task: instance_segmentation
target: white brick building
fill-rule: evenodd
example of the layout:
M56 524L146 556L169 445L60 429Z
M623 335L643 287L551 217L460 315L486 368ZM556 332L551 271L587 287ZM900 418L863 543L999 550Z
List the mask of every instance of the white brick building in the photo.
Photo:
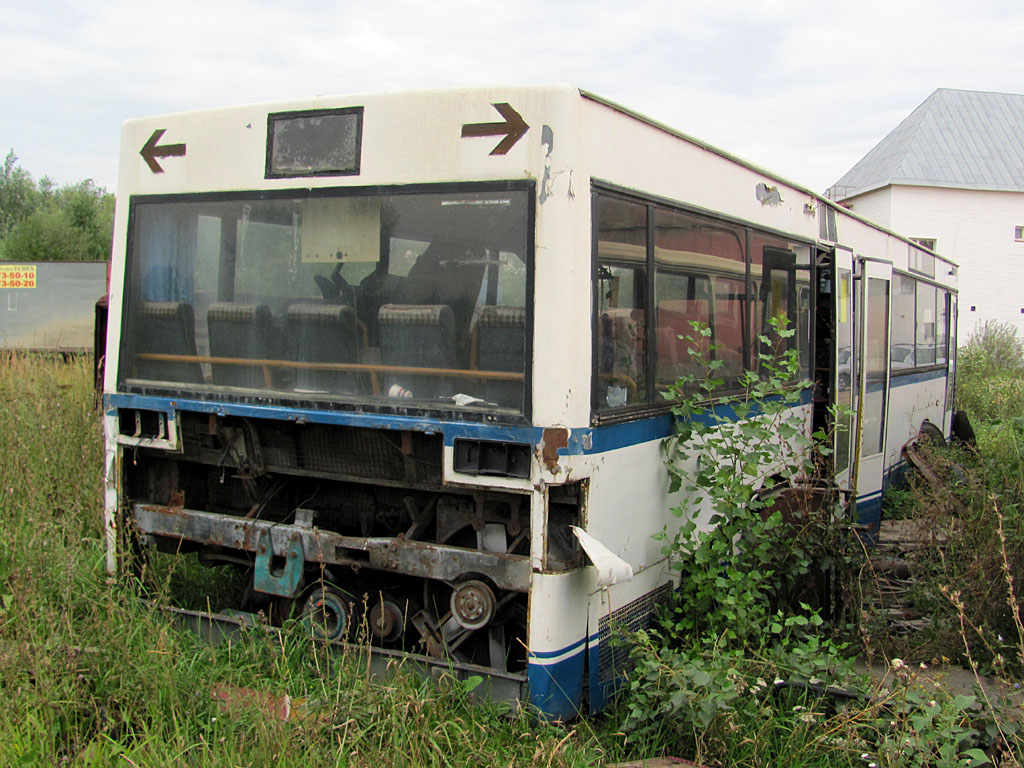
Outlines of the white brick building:
M988 320L1012 323L1024 338L1024 95L938 89L853 167L829 190L829 195L858 214L918 240L960 264L957 340L962 345L978 325Z

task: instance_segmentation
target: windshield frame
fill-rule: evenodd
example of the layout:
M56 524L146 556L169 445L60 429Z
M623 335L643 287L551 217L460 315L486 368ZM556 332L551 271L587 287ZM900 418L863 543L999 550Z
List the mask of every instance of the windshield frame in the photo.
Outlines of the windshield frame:
M380 185L191 193L164 195L134 195L130 197L125 252L124 282L120 289L122 298L119 324L120 338L116 391L120 393L171 397L205 402L268 406L285 409L393 414L450 420L453 413L458 413L458 420L521 425L530 423L532 415L532 391L535 257L536 193L534 181L510 181L402 185L398 186ZM136 241L141 211L160 204L187 204L198 203L237 204L293 200L304 201L317 199L395 197L422 195L470 195L478 193L514 193L520 195L526 220L515 225L523 227L525 276L525 316L521 407L491 408L422 399L390 401L381 397L347 397L341 394L324 397L306 397L301 391L288 392L278 389L223 389L207 382L195 385L182 381L128 378L132 337L129 325L133 318L133 304L141 301L137 281L142 279ZM373 272L386 271L389 265L382 260Z

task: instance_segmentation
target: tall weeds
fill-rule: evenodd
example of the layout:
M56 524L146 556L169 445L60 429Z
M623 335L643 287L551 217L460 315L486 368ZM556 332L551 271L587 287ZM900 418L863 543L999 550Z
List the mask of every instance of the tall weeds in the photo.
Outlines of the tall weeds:
M1024 417L1024 341L1017 336L1015 327L1007 323L988 321L969 337L966 344L958 351L957 372L956 408L966 410L975 421L998 420L1015 417Z
M705 645L717 664L661 662L653 654L638 671L638 685L651 685L648 702L669 701L699 711L704 690L713 694L707 727L680 729L681 719L651 709L648 732L617 733L624 713L565 726L539 722L527 712L486 704L469 683L450 680L438 685L397 664L384 678L371 675L365 655L355 651L331 657L298 626L246 633L230 644L211 646L172 625L163 612L139 600L132 582L108 580L104 567L102 515L102 437L88 359L70 361L15 355L0 358L0 688L0 765L235 766L402 766L483 765L594 766L617 760L671 753L724 765L854 766L881 765L960 765L973 754L973 767L985 758L973 747L944 762L935 745L952 738L967 748L994 722L978 716L971 698L944 697L940 690L864 689L871 703L842 703L815 687L824 652L805 627L779 627L805 633L804 653L781 664L766 643L722 653ZM1005 495L997 495L999 513L992 559L975 568L992 582L1019 575L1019 506ZM1009 606L1002 650L1006 659L1023 640ZM158 572L156 603L179 576L171 569ZM800 673L808 688L774 686L775 677ZM1000 720L989 751L995 759L999 728L1013 744L1013 721ZM983 666L980 640L971 636L971 652ZM999 434L1008 451L1016 437ZM1013 581L1012 601L1019 601L1019 581ZM981 621L986 640L993 637L991 625ZM952 573L968 573L972 568L958 564ZM289 717L280 717L286 700Z
M804 602L786 603L787 582L811 583L820 561L848 569L857 562L840 548L822 551L831 534L844 528L842 515L814 507L791 511L788 520L750 492L762 479L795 478L801 465L785 440L801 430L791 393L797 359L762 355L762 377L747 373L747 398L715 397L718 385L711 364L703 382L684 378L671 393L680 400L674 411L683 423L664 449L667 464L684 496L679 533L661 533L665 553L681 574L677 599L656 628L639 633L633 656L634 666L622 707L624 728L716 765L861 766L975 766L994 762L1017 766L1016 750L1022 747L1015 712L990 697L949 692L926 675L928 663L907 664L900 641L883 635L881 650L890 661L891 683L852 674L849 645L834 641L844 626L826 626L821 615ZM931 551L920 563L964 586L984 587L1011 616L1006 636L1017 638L1020 624L1012 576L1021 570L1001 516L997 527L990 522L971 529L971 534L990 545ZM933 580L932 604L946 602L946 650L962 640L969 661L978 643L967 636L993 632L990 625L972 625L958 591L945 601ZM707 413L712 397L717 405L731 404L739 423ZM931 499L931 510L951 510L940 487ZM764 472L779 465L789 468L788 475ZM818 516L817 528L794 524ZM971 607L992 605L979 595ZM814 531L811 542L802 542L799 534ZM799 548L799 557L785 557L790 548ZM709 512L714 528L701 527ZM847 613L857 615L863 606L851 605ZM984 505L976 510L980 516L990 512Z
M103 450L99 412L91 386L91 362L14 355L0 358L0 603L0 690L6 700L0 710L0 764L5 766L68 765L169 766L241 765L296 766L598 765L611 755L623 755L620 738L599 738L591 728L537 723L527 713L474 700L473 682L436 684L398 665L384 678L371 675L366 656L356 652L331 657L297 625L270 632L253 631L230 643L212 646L173 626L164 613L139 600L132 583L108 580L105 572L102 528ZM287 696L289 719L279 716Z

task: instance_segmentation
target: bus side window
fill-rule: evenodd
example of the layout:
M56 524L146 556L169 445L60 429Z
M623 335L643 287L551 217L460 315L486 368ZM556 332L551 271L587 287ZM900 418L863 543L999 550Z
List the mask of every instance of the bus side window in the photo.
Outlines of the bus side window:
M783 323L785 328L794 329L796 325L795 255L789 252L782 252L769 248L765 248L763 264L763 272L759 293L761 333L769 338L772 353L795 347L795 336L784 343L773 333L770 324L772 320Z
M597 239L597 271L595 305L596 314L595 343L595 405L600 411L647 401L647 371L648 359L646 343L647 279L647 209L645 205L602 195L597 197L595 208L595 224Z
M907 275L898 274L893 276L890 360L891 371L895 371L916 367L915 354L916 332L915 307L917 291L917 280Z
M716 355L711 348L716 339L702 336L694 326L711 328L713 333L711 309L711 286L707 275L677 274L659 269L655 277L656 308L657 366L656 386L662 388L672 384L683 376L692 375L700 379L706 373L704 364Z
M658 366L656 384L663 387L684 375L705 376L707 362L715 360L714 378L724 379L726 388L733 388L743 371L744 303L746 266L744 256L745 233L740 228L691 213L657 207L654 216L655 290L657 305ZM693 344L687 337L697 338L692 322L710 327L711 337L702 339L698 358L688 353Z
M744 319L747 305L745 284L743 280L717 276L714 280L714 308L713 312L716 350L716 356L724 362L718 373L727 383L738 382L743 373L744 343Z
M599 279L598 365L599 407L613 408L646 400L646 358L644 300L645 270L639 268L601 265L603 279Z
M915 345L917 365L922 366L934 365L936 361L936 301L937 289L931 285L918 280L916 295L916 341Z
M761 253L760 264L756 258L752 263L751 269L757 291L758 306L755 312L755 367L762 369L756 354L780 355L784 352L795 350L798 354L800 376L810 375L810 256L807 247L765 237L761 248L751 253ZM772 328L772 321L781 323L793 335L781 336ZM767 338L767 344L757 339L759 335Z

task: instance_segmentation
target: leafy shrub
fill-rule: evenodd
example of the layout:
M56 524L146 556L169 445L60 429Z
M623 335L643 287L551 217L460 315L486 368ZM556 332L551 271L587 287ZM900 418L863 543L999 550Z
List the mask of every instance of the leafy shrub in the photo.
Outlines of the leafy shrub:
M684 519L677 533L662 532L663 550L681 576L675 602L655 628L635 635L634 668L621 704L627 739L661 743L663 750L692 756L699 763L728 765L859 766L976 766L992 761L984 749L1018 746L1016 732L973 697L949 695L933 684L928 688L900 659L893 659L894 681L886 689L854 674L850 647L830 638L820 612L801 600L794 586L805 582L817 568L847 565L839 532L844 519L839 509L788 510L785 517L773 506L771 490L813 473L814 447L804 435L799 400L798 362L795 354L761 355L761 375L745 374L743 396L712 399L719 385L712 360L703 381L687 376L672 389L680 431L663 446L675 489L683 492L675 514Z
M759 634L768 622L774 595L787 591L809 571L809 556L780 512L773 507L772 487L810 473L810 440L805 433L800 412L795 410L808 383L798 378L799 362L797 350L791 349L779 355L761 354L763 377L751 371L744 374L744 394L714 398L723 381L714 376L723 361L707 359L692 346L691 353L708 372L701 380L690 374L671 387L665 396L675 400L676 434L664 442L663 453L672 480L670 492L683 491L672 513L683 521L676 534L662 533L663 551L680 575L679 593L686 595L685 605L678 605L671 631L681 636L708 631L720 633L723 644L742 643ZM696 324L695 331L706 339L710 329ZM782 339L793 337L793 330L778 330Z
M682 491L673 513L683 521L677 531L658 534L672 568L679 572L678 595L656 631L642 635L634 654L637 672L631 683L625 728L642 731L654 727L668 713L681 733L707 734L721 714L731 716L752 706L749 693L764 690L766 680L782 674L826 678L843 649L818 637L823 619L802 597L813 569L821 567L822 544L836 521L832 511L788 509L786 517L775 506L775 491L811 476L814 455L799 406L809 383L799 378L799 355L795 349L760 354L761 373L746 372L741 395L715 397L724 382L715 375L722 361L705 359L709 329L695 324L690 353L706 371L704 377L685 376L665 394L673 400L678 432L662 445L674 492ZM773 335L784 344L795 333L773 321ZM761 347L768 351L769 337L760 336Z
M976 422L1024 415L1024 341L1017 336L1014 326L989 320L975 332L958 352L956 404L957 409L965 409Z
M11 150L0 166L0 259L11 261L61 260L66 261L102 261L110 259L114 209L114 196L88 179L75 184L57 188L52 180L46 177L35 183L29 173L17 165L17 158Z
M966 410L974 422L994 421L1006 418L1024 418L1024 372L1018 373L1000 373L989 375L958 375L956 399L958 409Z
M1002 373L1019 373L1024 371L1024 341L1017 336L1016 329L1012 324L995 321L987 321L972 334L958 352L958 371L965 376L989 376Z

